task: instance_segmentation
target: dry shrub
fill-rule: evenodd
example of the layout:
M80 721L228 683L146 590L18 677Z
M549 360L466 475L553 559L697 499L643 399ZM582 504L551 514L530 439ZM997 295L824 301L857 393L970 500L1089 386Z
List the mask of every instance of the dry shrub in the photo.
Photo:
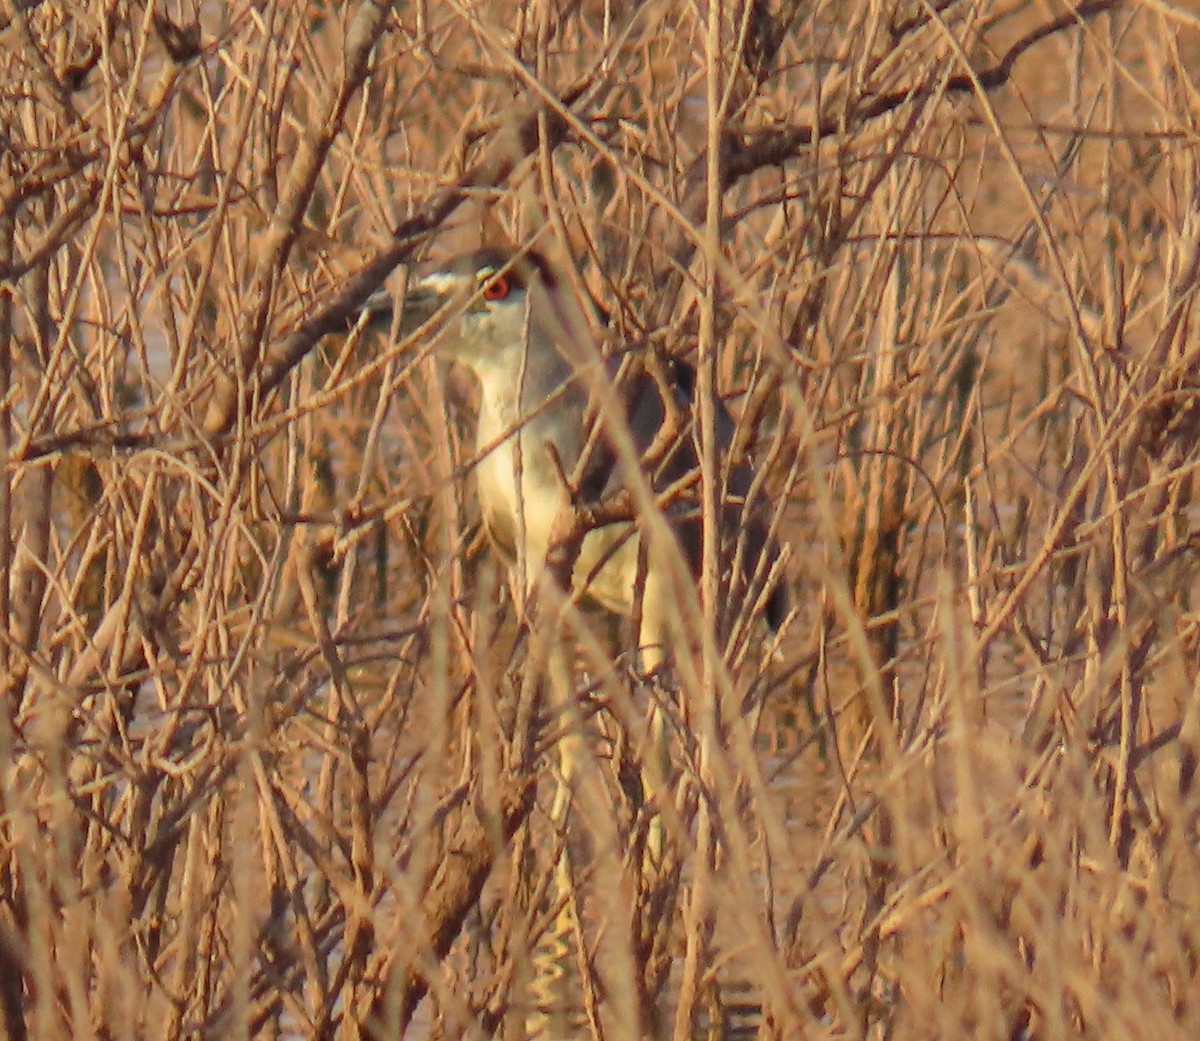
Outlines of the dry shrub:
M709 7L672 1L13 3L0 6L0 743L0 1020L8 1037L521 1036L534 1029L599 1037L1198 1037L1196 555L1197 338L1191 310L1200 280L1200 25L1187 3L741 0ZM411 260L483 238L539 247L605 308L612 345L696 363L700 398L725 397L790 552L784 567L796 612L776 642L721 594L715 560L681 590L671 677L649 684L630 667L629 632L543 588L522 604L481 538L470 490L470 388L434 365L422 341L376 336L354 323L366 295ZM645 707L666 701L673 752L652 806L643 803ZM554 809L564 744L576 771L564 830ZM666 824L668 852L652 865L643 852L655 810Z

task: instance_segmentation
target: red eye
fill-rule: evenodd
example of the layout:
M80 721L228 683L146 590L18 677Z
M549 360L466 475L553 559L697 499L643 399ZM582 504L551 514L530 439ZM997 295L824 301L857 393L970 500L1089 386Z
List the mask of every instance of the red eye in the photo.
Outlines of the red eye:
M483 287L482 294L485 300L496 302L502 301L508 297L511 291L511 284L507 276L501 274L493 278Z

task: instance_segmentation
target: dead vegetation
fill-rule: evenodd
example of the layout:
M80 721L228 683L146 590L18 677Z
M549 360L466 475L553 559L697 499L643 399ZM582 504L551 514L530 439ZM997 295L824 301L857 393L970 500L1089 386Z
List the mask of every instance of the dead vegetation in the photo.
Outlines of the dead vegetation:
M1192 311L1200 275L1200 21L1185 0L738 0L709 8L676 0L141 3L0 3L0 949L0 1023L7 1038L468 1037L592 1037L1161 1038L1200 1036L1197 630L1197 338ZM722 598L713 561L680 605L672 684L648 686L629 668L628 632L548 591L515 606L470 503L469 391L414 343L375 336L353 325L365 296L424 252L475 245L482 232L546 251L607 311L612 343L695 363L698 394L726 398L775 504L795 613L776 645ZM650 808L639 800L645 705L668 696L674 726L666 861L643 871ZM552 826L559 742L584 748L564 836ZM547 696L547 661L563 642L576 662L567 704ZM570 885L552 870L567 843Z

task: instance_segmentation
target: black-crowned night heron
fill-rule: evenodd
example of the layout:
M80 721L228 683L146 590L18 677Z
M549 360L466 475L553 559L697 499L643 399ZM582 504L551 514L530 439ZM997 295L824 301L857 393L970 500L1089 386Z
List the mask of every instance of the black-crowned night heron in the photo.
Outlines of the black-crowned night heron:
M526 592L537 589L568 519L588 510L602 522L577 535L570 575L574 590L615 613L638 618L638 644L643 667L661 662L684 631L681 589L701 571L703 535L699 498L701 453L693 387L683 371L668 373L655 366L605 361L578 300L538 254L484 250L414 276L406 295L402 326L410 329L440 311L446 319L435 335L439 354L468 367L480 383L476 478L478 505L492 542ZM728 460L735 426L725 409L716 402L715 443L720 497L717 509L724 602L759 608L774 628L786 612L786 598L774 568L777 552L761 510L747 501L756 487L749 465ZM537 959L538 1009L553 1006L552 989L566 956L571 875L565 842L555 869L561 912L551 935L549 959ZM549 818L564 833L574 784L586 751L581 730L570 727L558 744L560 777ZM669 774L667 722L653 698L648 723L654 760L643 760L643 790L652 800ZM551 648L552 698L570 718L570 686L562 648ZM664 865L665 835L661 817L652 815L647 832L645 870L656 871ZM380 295L367 308L381 318L390 312L391 300ZM603 504L619 506L606 514Z
M678 578L699 572L702 554L699 447L690 380L647 367L624 377L615 363L605 362L578 300L540 255L485 249L414 277L405 299L406 328L445 307L448 325L438 333L439 353L470 368L480 384L476 479L478 502L491 541L529 591L543 574L557 524L568 506L592 505L624 492L629 506L583 536L571 575L575 589L614 613L640 616L638 637L644 663L657 663L669 647L679 610ZM727 465L734 424L718 402L716 420L717 460L722 489L719 517L724 593L737 601L760 605L773 629L786 612L786 597L772 569L777 553L760 509L746 508L753 481L748 464ZM644 550L627 465L634 457L643 476L641 503L653 494L682 554L665 553L650 538ZM371 306L382 309L391 303L381 299Z

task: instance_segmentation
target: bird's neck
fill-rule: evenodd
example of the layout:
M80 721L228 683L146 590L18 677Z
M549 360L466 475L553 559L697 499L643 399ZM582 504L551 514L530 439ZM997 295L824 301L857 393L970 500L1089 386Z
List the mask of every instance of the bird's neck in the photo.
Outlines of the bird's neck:
M505 368L487 369L477 372L481 388L480 419L490 425L528 423L548 409L558 412L571 409L580 380L573 367L556 352L548 351L529 356L515 372Z

